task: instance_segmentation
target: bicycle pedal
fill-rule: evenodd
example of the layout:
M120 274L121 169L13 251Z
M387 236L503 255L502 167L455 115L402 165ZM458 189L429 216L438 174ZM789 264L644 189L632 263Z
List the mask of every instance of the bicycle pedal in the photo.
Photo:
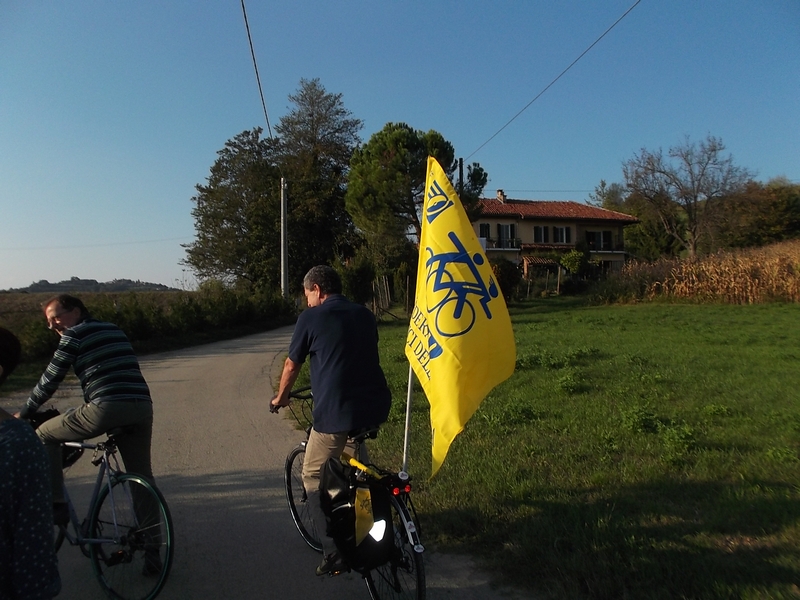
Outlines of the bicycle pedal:
M330 577L334 577L344 573L350 572L350 568L344 566L340 569L336 569L328 572L327 575Z
M316 570L316 576L327 575L331 577L345 572L349 572L350 569L343 560L337 556L331 555L325 559L321 565Z

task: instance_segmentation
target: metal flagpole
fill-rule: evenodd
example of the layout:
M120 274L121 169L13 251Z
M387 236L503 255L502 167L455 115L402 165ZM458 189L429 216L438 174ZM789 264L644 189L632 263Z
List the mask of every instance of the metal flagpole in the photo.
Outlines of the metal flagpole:
M281 290L283 298L288 298L289 291L288 288L288 238L287 215L286 182L281 176L280 186L281 222Z
M405 426L404 444L403 455L403 460L401 472L401 479L403 479L402 475L407 475L409 441L411 421L411 406L413 382L413 372L410 362L409 365L409 373L407 393L407 402Z

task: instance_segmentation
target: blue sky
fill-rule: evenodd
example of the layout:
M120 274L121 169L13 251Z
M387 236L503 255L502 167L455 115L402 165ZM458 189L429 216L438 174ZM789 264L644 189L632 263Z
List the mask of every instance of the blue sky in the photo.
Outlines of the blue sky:
M751 169L762 182L780 175L800 183L800 2L796 0L642 0L611 32L508 126L499 131L634 4L635 0L403 2L320 1L249 2L246 7L271 125L284 115L301 78L318 78L329 93L341 93L345 107L364 122L363 141L389 122L404 122L420 130L436 129L454 144L457 156L480 163L489 174L488 196L503 188L511 198L584 201L600 180L622 181L621 164L643 148L654 150L713 135L722 138L737 165ZM218 0L154 2L0 0L0 289L22 287L45 278L53 283L73 276L104 281L123 277L191 288L195 282L192 272L178 264L194 234L191 199L227 140L257 125L266 129L239 1Z

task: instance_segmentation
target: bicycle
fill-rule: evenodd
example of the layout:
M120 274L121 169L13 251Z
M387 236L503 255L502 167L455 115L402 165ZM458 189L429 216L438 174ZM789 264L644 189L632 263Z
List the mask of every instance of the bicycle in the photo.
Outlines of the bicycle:
M122 600L151 600L159 594L165 584L172 565L174 536L171 515L162 493L141 476L123 472L118 461L116 436L123 432L124 427L107 431L107 439L99 443L76 442L64 442L63 469L69 469L88 450L93 451L92 464L99 467L86 516L81 522L64 484L64 496L68 506L69 522L64 525L55 525L55 546L57 552L66 540L71 546L79 546L83 554L91 559L94 572L102 588L110 597ZM50 409L32 415L31 424L36 427L46 420L59 414L58 409Z
M355 468L355 478L360 482L370 481L375 483L388 494L391 512L391 524L386 528L393 534L395 547L389 562L369 570L362 570L348 566L363 576L372 600L400 599L422 600L426 597L425 574L422 556L424 548L420 541L417 515L411 499L411 486L408 474L384 470L370 464L365 464L346 453L341 456L342 462ZM309 386L290 391L289 397L298 401L300 414L294 411L293 404L288 405L294 418L306 430L306 438L290 451L286 458L284 477L287 500L293 521L305 543L316 552L323 552L320 538L307 507L307 496L302 479L302 468L308 436L311 430L311 413L313 397ZM355 448L355 456L362 457L361 448L366 439L375 439L378 429L353 432L349 441Z

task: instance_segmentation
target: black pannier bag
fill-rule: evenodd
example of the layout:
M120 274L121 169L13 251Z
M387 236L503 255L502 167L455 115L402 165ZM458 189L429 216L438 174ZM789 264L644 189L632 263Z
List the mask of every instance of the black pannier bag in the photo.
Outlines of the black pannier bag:
M372 481L364 482L357 481L354 468L335 458L330 458L323 466L320 476L320 496L322 508L326 516L328 535L333 539L340 554L350 568L362 574L388 562L395 548L389 492L386 488Z

